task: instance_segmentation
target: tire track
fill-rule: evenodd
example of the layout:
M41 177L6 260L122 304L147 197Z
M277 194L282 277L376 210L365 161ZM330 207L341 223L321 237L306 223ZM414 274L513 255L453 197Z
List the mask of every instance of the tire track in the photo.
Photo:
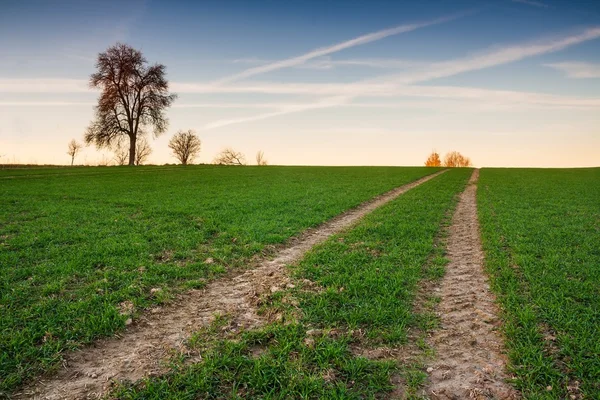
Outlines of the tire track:
M480 239L476 200L476 184L480 171L475 169L466 189L461 195L450 226L447 244L447 251L450 262L446 268L446 273L441 283L441 301L437 309L441 322L441 327L431 335L429 343L436 353L436 358L429 366L429 383L425 393L432 399L517 399L521 396L507 382L508 377L505 371L506 360L503 341L497 329L500 324L494 297L491 293L488 280L483 270L483 253Z

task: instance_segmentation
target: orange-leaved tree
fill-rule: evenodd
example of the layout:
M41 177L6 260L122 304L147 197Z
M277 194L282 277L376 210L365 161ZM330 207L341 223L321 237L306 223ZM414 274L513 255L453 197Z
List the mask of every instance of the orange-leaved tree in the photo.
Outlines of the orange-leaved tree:
M433 151L428 158L425 163L425 166L430 167L439 167L441 166L441 162L439 154L437 152Z
M444 162L444 167L468 167L472 166L472 162L469 158L464 156L457 151L453 151L445 155Z

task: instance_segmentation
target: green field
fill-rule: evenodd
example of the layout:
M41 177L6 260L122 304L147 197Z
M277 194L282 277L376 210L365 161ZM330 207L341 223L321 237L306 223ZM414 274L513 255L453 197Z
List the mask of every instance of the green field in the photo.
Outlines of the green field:
M0 170L0 398L36 377L56 370L65 352L122 330L130 315L120 311L124 301L134 303L133 319L149 307L169 301L175 293L199 287L231 270L252 266L257 259L268 258L287 240L379 194L438 170L429 168L359 167L268 167L164 166L160 167L32 168ZM174 354L169 374L115 387L110 396L123 399L266 398L387 398L395 382L402 382L408 398L415 398L427 378L421 358L433 356L423 339L436 326L435 293L423 293L424 283L444 276L444 230L472 169L452 169L375 210L351 229L312 249L290 272L295 286L263 298L261 313L281 316L260 329L242 332L231 330L227 314L189 339L190 354ZM600 399L600 169L486 169L481 169L477 197L486 268L498 300L514 384L527 399ZM417 351L410 361L372 360L358 354L384 346ZM203 360L190 365L186 358L199 355ZM415 308L415 299L420 290L423 304Z
M504 309L505 332L510 353L511 367L517 378L516 384L527 398L561 399L572 398L600 399L600 168L592 169L550 170L522 169L518 170L482 169L478 193L479 210L487 268L492 277L493 286Z
M185 368L183 361L173 364L174 372L162 377L122 386L112 394L115 399L181 399L210 398L287 399L296 398L319 399L346 399L385 398L393 388L390 382L393 375L399 375L408 386L409 394L413 395L426 378L421 365L402 364L391 361L374 361L352 354L351 347L370 349L384 345L395 346L406 344L408 328L428 330L434 322L431 315L414 313L413 304L419 284L423 279L437 279L443 275L443 250L434 245L442 227L451 215L459 193L463 190L472 171L461 169L448 172L410 191L366 216L356 227L345 233L331 237L328 241L312 250L293 270L296 287L273 295L264 312L283 312L283 321L229 339L220 337L227 326L226 318L218 320L215 327L199 334L190 344L201 352L203 362ZM259 356L252 355L257 347L263 350ZM305 279L313 283L307 286Z
M167 167L54 168L0 170L0 392L13 390L27 379L58 366L62 353L102 336L111 335L122 329L128 316L119 314L119 303L131 300L138 312L154 303L164 302L175 291L204 286L207 281L233 268L242 267L256 256L272 254L275 247L291 237L381 193L435 171L427 168L293 167L242 168L209 166ZM152 288L162 288L161 292L151 294ZM215 262L205 263L210 256Z

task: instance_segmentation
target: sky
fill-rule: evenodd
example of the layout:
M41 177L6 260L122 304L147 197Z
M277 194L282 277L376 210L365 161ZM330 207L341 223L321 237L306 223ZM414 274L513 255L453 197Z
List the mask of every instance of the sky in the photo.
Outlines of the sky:
M193 129L202 140L202 151L196 162L209 163L225 146L243 152L251 165L259 149L271 165L421 165L433 150L443 155L455 150L471 158L476 167L583 167L600 165L600 2L596 0L534 0L278 1L214 1L0 0L0 163L68 164L67 145L72 138L83 142L83 134L94 117L94 106L100 92L88 88L98 54L119 41L141 50L150 63L165 64L171 91L179 96L167 113L170 123L166 133L150 141L153 151L148 163L176 163L167 143L177 131ZM75 160L77 164L93 165L113 160L112 152L87 146Z

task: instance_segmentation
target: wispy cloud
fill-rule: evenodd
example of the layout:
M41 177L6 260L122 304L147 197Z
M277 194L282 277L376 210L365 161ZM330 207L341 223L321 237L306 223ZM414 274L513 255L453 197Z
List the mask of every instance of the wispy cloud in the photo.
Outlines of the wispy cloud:
M0 106L11 107L52 107L75 106L84 106L88 107L96 105L95 103L89 102L60 101L0 101Z
M436 98L470 100L479 102L481 101L501 105L511 105L544 106L570 108L591 108L600 107L600 98L573 96L566 96L543 93L502 90L493 90L480 88L447 86L407 86L400 88L398 92L404 96Z
M600 38L600 26L586 29L579 33L562 37L555 38L551 40L543 40L516 45L493 49L477 54L458 59L443 62L433 63L429 68L413 73L399 75L391 80L396 82L408 84L429 81L434 79L452 76L462 73L488 68L514 62L531 57L559 51L584 42Z
M211 129L229 125L260 120L282 115L315 109L319 109L339 106L350 101L351 97L339 96L336 97L324 98L312 103L287 105L283 105L279 107L279 110L272 112L247 117L228 119L223 119L212 122L204 126L204 129Z
M344 59L335 59L327 56L308 61L295 67L305 69L328 70L340 67L366 67L378 69L395 69L413 67L417 67L425 64L425 62L412 60L385 58ZM259 65L264 65L275 62L275 60L266 60L254 58L237 59L232 62L237 63Z
M571 46L595 39L600 37L600 27L593 27L576 34L555 38L551 40L543 40L489 50L485 52L449 61L433 63L427 68L416 71L388 76L339 86L344 92L343 100L340 104L346 104L358 97L373 95L373 88L382 88L381 90L389 92L413 84L425 82L440 78L452 76L463 73L497 66L521 60L530 57L559 51ZM308 108L297 107L279 111L270 115L262 114L258 120L322 107L335 107L331 100L319 107L318 102ZM252 116L241 120L218 121L218 124L211 123L206 126L207 129L243 122L253 121ZM288 88L294 88L288 84Z
M497 48L469 56L453 60L433 63L398 74L388 75L366 80L349 83L314 84L310 83L281 83L257 82L245 84L216 86L212 83L182 82L172 82L170 87L173 91L183 93L259 93L282 94L343 95L357 95L389 92L391 85L408 85L496 66L517 61L530 57L558 51L600 37L600 27L593 27L576 34L553 39ZM0 79L0 92L29 93L66 93L89 92L88 81L79 79L40 79ZM550 65L557 66L564 63Z
M589 78L600 78L600 63L574 62L562 62L558 63L544 64L545 66L550 67L565 73L567 77L572 78L578 79Z
M546 8L550 7L546 4L538 1L530 0L512 0L512 2L517 3L525 4L527 5L536 7L541 8Z
M419 23L407 24L367 34L339 43L326 47L316 49L302 55L247 69L239 73L231 75L216 81L212 84L220 85L233 82L241 79L281 69L300 65L310 60L338 52L342 50L369 43L388 37L453 20L454 20L467 14L462 13L436 19L429 21Z
M419 68L413 68L403 72L350 83L287 83L259 82L217 85L211 83L173 82L170 89L180 93L251 93L314 96L321 97L315 101L288 103L275 102L265 103L177 103L176 107L263 109L268 112L246 117L223 119L208 123L204 128L209 129L270 118L287 114L338 106L361 107L374 107L373 103L357 103L356 99L368 97L393 100L394 96L407 98L433 98L484 102L491 106L508 107L517 103L531 107L591 108L600 106L599 99L523 92L490 90L485 89L443 86L414 86L436 79L496 66L535 56L558 51L600 37L600 27L593 27L574 34L538 41L503 47L492 48L486 51L448 61L430 63ZM90 91L86 80L66 79L0 79L0 92L24 93L29 92L52 93L73 93ZM568 62L547 65L562 70L572 77L599 77L599 64ZM20 105L51 105L56 106L79 105L84 103L59 101L47 103L34 101L20 103ZM9 106L18 103L4 100L0 105ZM390 107L392 103L381 102L380 107Z
M88 81L77 79L55 79L37 78L35 79L0 79L0 92L11 93L68 93L89 92Z
M254 121L286 113L333 106L360 108L436 108L442 103L434 103L435 100L468 102L472 108L473 103L482 104L487 108L530 107L569 108L590 109L600 107L600 98L591 97L569 96L542 93L500 90L493 90L481 88L450 86L391 86L388 91L363 92L362 97L382 98L386 100L375 102L350 102L350 96L344 96L343 91L337 92L327 89L322 92L330 95L317 102L260 102L230 103L224 102L174 103L173 108L239 109L264 109L273 111L259 115L237 119L229 119L227 124ZM59 107L64 106L94 106L95 102L57 101L0 101L0 106L34 107L39 106ZM221 119L218 124L214 123L209 124L212 128L225 125ZM446 101L445 105L451 104Z
M172 82L171 87L176 93L201 93L205 94L214 93L248 93L277 94L288 95L286 94L307 95L353 95L358 92L381 93L387 93L391 88L384 82L367 82L345 83L287 83L265 82L255 82L246 84L215 86L206 83Z

